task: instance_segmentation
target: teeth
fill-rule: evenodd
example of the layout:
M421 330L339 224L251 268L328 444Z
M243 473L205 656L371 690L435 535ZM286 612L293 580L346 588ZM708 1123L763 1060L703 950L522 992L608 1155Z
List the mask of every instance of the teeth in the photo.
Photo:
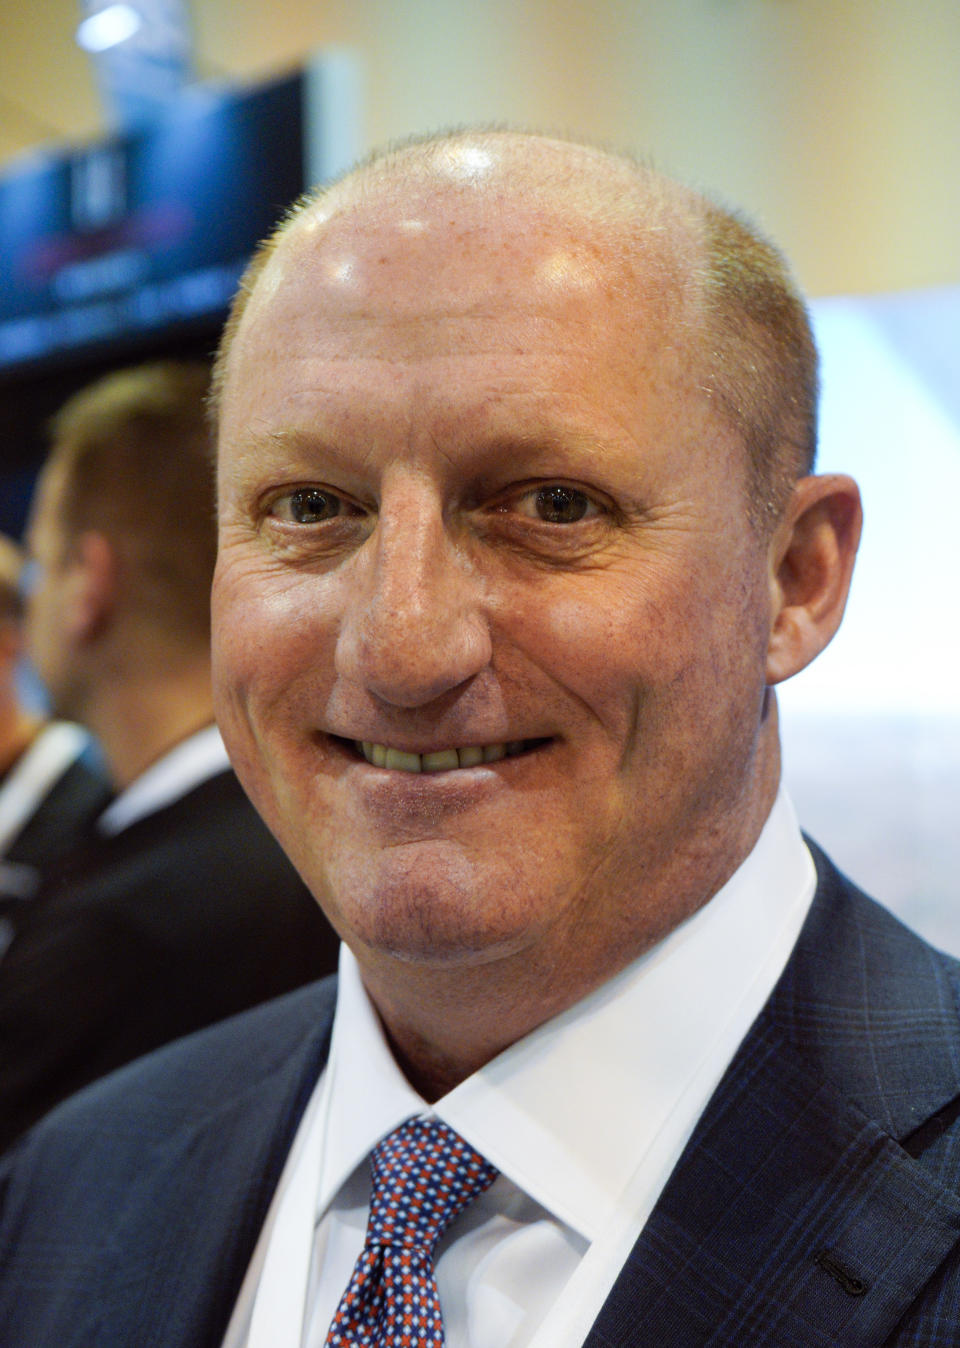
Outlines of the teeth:
M419 773L421 769L421 756L416 753L409 753L393 748L386 748L385 753L385 758L383 766L389 769L394 769L402 771Z
M448 749L422 755L421 761L422 770L427 772L449 770L457 768L461 765L457 749Z
M509 756L514 756L522 752L526 742L521 739L506 743L445 749L421 755L366 741L356 741L356 746L366 760L374 766L415 773L448 771L499 761Z

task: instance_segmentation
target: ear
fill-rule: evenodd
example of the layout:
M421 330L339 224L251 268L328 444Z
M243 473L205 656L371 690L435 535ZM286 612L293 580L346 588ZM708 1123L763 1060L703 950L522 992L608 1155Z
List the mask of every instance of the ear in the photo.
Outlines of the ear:
M118 560L115 549L106 535L93 530L80 533L73 542L67 571L64 619L68 633L77 644L87 644L98 637L109 626L115 610L117 596Z
M824 649L834 635L843 616L862 526L862 509L857 484L848 476L830 474L801 478L795 485L792 497L771 543L771 575L772 623L767 655L767 683L777 684L804 668Z

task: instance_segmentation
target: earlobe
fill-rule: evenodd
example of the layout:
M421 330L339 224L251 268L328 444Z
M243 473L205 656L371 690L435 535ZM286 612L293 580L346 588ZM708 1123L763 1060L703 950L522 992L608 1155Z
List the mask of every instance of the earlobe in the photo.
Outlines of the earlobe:
M115 603L117 584L117 563L115 550L107 537L100 532L90 530L79 535L73 545L69 597L65 616L69 634L78 643L85 644L97 637L109 622Z
M767 684L777 684L805 667L826 647L838 628L843 615L861 531L862 515L859 491L855 482L845 475L831 474L800 478L771 545L771 595L773 611L767 658Z

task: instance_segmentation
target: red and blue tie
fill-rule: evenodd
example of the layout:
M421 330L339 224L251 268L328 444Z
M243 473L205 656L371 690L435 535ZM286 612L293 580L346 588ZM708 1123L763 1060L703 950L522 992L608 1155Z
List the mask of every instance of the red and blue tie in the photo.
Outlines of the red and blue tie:
M327 1348L368 1345L372 1348L441 1348L445 1341L432 1255L441 1234L461 1211L492 1183L498 1171L441 1120L411 1118L380 1142L371 1152L372 1194L365 1243L325 1340Z

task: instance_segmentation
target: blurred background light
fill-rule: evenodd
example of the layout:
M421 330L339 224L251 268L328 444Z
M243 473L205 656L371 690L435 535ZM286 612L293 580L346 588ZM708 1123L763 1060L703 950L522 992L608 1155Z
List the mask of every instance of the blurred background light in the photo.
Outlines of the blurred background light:
M90 53L99 53L126 41L140 29L142 21L137 11L127 3L115 3L90 15L81 22L76 31L76 40L79 46Z

